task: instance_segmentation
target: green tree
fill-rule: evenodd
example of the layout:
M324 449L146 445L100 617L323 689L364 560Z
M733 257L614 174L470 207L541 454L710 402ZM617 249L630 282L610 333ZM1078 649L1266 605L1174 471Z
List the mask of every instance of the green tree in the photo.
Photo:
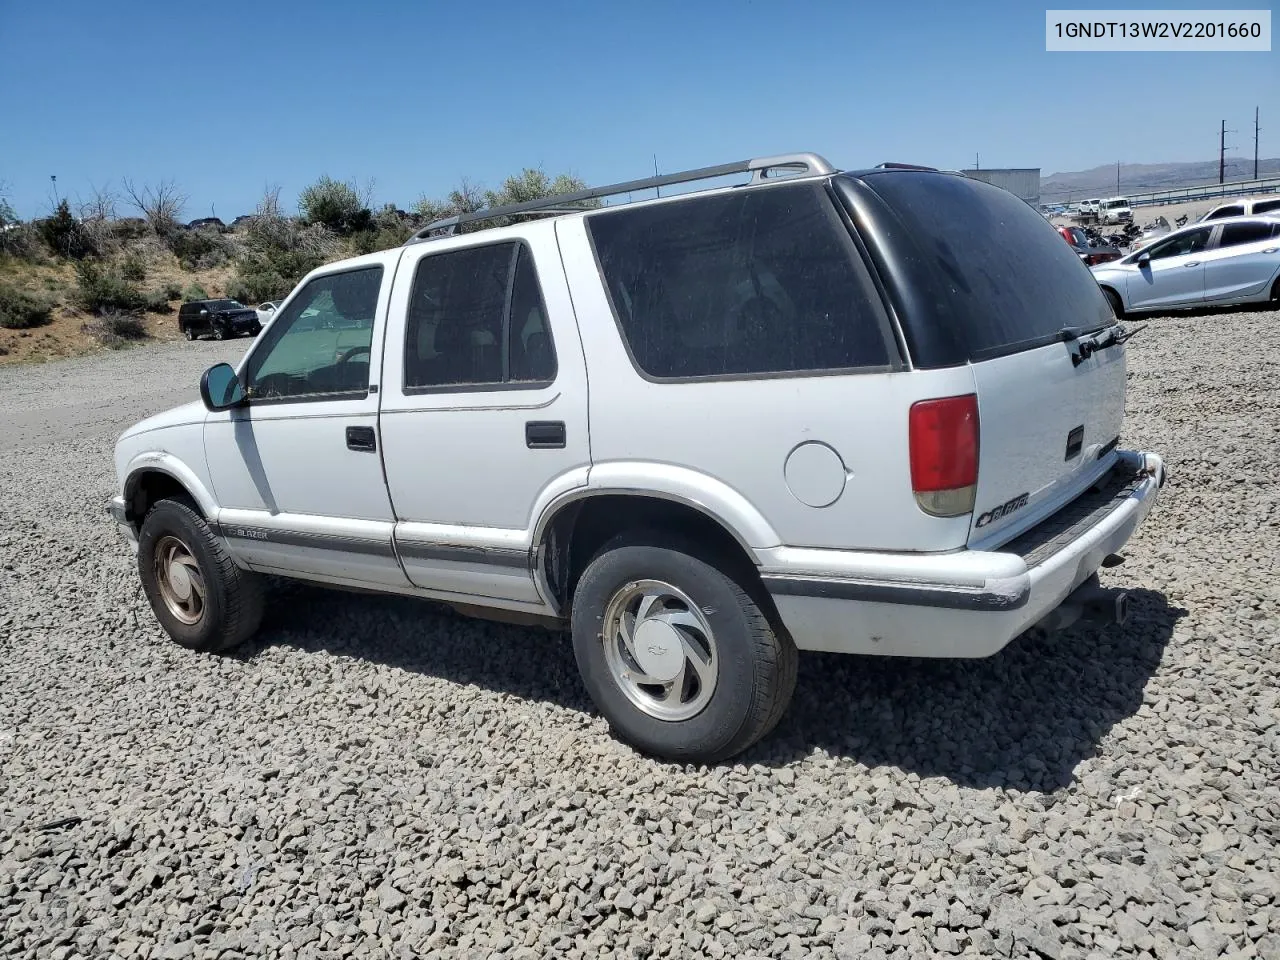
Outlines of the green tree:
M305 223L322 225L340 235L348 235L361 230L369 229L373 221L373 215L353 183L337 181L327 176L322 176L319 180L304 189L299 197L298 206Z
M539 168L525 168L520 173L506 178L498 190L482 190L466 180L443 201L422 197L414 209L417 215L427 221L492 208L581 191L587 188L587 183L567 173L552 178ZM516 218L504 217L464 226L462 232L510 224L529 217ZM600 200L592 199L571 205L585 209L599 207Z
M17 222L18 218L8 199L7 195L8 185L0 180L0 227Z
M67 200L63 199L58 204L53 214L39 222L39 229L41 237L52 252L57 255L78 259L95 253L89 238L80 222L71 214Z

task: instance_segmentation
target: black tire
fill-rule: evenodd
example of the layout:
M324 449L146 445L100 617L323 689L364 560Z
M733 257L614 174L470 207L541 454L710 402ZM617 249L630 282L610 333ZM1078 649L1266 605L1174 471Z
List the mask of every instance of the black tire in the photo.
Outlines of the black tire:
M798 655L791 637L774 631L760 606L738 580L727 574L696 546L656 531L632 531L618 536L601 548L583 572L573 598L571 623L576 662L590 696L617 736L644 753L678 762L712 763L734 756L767 735L777 725L795 690ZM624 691L606 659L603 622L612 597L635 580L661 580L683 591L699 608L714 633L719 665L713 692L702 710L688 719L660 720L636 706Z
M1277 278L1271 290L1269 304L1272 309L1280 310L1280 278Z
M1103 287L1103 291L1111 307L1116 318L1119 319L1123 318L1125 312L1122 301L1117 292L1109 288Z
M227 336L227 333L224 327L218 324L214 324L212 327L213 338L218 341L226 340Z
M263 581L259 575L237 567L202 517L188 501L165 499L157 502L145 518L139 535L138 568L144 591L160 624L175 642L188 649L204 652L221 652L240 644L253 635L259 627L264 609ZM156 560L158 546L165 550L173 540L177 540L194 560L205 589L201 612L194 623L183 622L170 608L165 598Z
M183 331L186 341L193 341L195 337L194 331L188 327Z

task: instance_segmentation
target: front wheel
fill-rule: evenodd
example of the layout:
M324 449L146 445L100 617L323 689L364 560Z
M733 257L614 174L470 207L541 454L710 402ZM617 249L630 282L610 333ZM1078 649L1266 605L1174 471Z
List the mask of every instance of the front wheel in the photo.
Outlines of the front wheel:
M643 752L678 762L715 762L736 755L769 733L780 719L794 691L798 655L791 638L775 633L758 605L738 581L702 558L696 547L648 532L623 534L602 548L584 571L573 598L572 631L576 661L591 698L619 737Z
M195 337L194 331L189 327L184 330L184 336L187 341L193 341Z
M213 338L218 341L225 340L227 335L225 328L220 325L213 325Z
M1125 314L1123 303L1117 292L1109 288L1103 288L1103 291L1111 307L1116 318L1121 319Z
M138 567L144 591L159 622L172 639L181 646L202 652L218 652L234 647L250 637L260 625L264 604L261 576L237 567L202 517L189 503L172 498L159 501L145 518L139 534Z

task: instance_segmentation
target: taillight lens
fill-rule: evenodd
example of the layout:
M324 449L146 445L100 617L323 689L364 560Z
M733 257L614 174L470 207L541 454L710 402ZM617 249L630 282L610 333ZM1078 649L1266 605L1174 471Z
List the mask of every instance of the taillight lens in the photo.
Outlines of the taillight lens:
M920 509L934 516L951 517L973 512L978 471L979 418L976 394L958 396L920 401L912 405L909 414L909 444L912 487Z

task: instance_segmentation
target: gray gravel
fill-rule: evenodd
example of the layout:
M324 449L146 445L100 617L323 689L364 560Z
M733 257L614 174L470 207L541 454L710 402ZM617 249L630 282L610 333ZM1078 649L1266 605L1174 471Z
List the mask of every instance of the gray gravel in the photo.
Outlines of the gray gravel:
M656 764L615 743L589 707L566 642L552 633L466 621L421 603L296 588L277 594L259 642L233 658L187 654L163 637L142 597L129 552L101 510L112 489L110 451L117 430L141 415L193 396L199 368L247 344L181 344L0 373L0 488L0 957L75 957L835 957L842 960L963 954L1021 957L1280 957L1280 788L1277 645L1280 443L1280 313L1231 312L1157 320L1131 343L1131 390L1125 440L1166 452L1172 479L1124 564L1103 576L1135 590L1135 616L1125 628L1076 630L1049 642L1020 641L989 661L956 663L803 656L795 703L776 734L735 763L705 769Z

